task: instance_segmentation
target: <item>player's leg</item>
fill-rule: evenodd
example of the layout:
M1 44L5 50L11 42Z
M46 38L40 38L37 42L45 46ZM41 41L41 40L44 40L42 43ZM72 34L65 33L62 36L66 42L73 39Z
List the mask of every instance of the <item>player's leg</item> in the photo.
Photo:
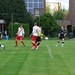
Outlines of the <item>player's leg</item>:
M40 40L37 44L38 47L41 43L41 42Z
M62 48L64 45L64 38L62 38Z
M41 42L40 40L37 44L36 50L38 50L39 46L41 43Z
M15 43L15 47L19 46L18 45L18 36L16 36Z
M60 42L60 37L59 40L57 41L56 48Z
M4 49L5 51L5 46L1 44L0 43L0 47Z
M41 43L41 37L38 37L37 40L37 46L36 51Z
M33 49L37 47L36 41L37 37L36 36L32 36L32 48L30 49Z
M22 36L20 36L20 40L23 45L24 47L25 45L25 44L23 40L22 41Z
M37 46L39 46L41 42L41 37L37 37Z

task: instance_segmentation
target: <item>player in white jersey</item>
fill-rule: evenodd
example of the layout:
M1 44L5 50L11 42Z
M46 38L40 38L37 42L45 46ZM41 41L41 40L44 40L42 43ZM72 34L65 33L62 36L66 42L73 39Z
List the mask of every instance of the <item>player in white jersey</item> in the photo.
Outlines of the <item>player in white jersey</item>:
M36 40L38 35L37 34L39 27L38 27L36 22L35 21L33 28L31 35L32 45L32 49L36 48L37 50L37 45Z
M19 26L18 31L16 35L17 35L16 38L15 43L17 47L18 45L18 41L19 39L24 46L25 46L23 39L24 35L24 29L21 24L20 27Z

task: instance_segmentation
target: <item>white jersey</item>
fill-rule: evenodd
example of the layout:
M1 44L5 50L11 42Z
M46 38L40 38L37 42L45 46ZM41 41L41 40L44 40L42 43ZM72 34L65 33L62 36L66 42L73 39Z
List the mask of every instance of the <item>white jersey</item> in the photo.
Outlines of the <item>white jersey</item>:
M25 32L24 33L24 29L19 27L18 30L18 36L22 36Z
M38 26L34 26L33 28L32 35L37 36L38 36L37 32L39 29L39 27Z

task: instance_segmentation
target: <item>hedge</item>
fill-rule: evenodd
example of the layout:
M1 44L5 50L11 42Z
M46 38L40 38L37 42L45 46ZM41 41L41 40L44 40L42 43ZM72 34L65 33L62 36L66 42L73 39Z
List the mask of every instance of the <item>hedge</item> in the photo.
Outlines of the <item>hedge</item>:
M22 23L10 23L8 27L8 33L9 37L15 37L18 30L18 27L22 24L22 25L24 29L26 38L28 35L29 37L29 24Z

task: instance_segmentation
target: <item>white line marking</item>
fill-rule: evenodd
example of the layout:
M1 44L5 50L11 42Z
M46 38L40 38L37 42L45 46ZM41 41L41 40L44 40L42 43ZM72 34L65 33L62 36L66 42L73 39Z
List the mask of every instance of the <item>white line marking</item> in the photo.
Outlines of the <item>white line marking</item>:
M49 52L50 57L53 58L53 56L50 48L47 44L46 46Z

